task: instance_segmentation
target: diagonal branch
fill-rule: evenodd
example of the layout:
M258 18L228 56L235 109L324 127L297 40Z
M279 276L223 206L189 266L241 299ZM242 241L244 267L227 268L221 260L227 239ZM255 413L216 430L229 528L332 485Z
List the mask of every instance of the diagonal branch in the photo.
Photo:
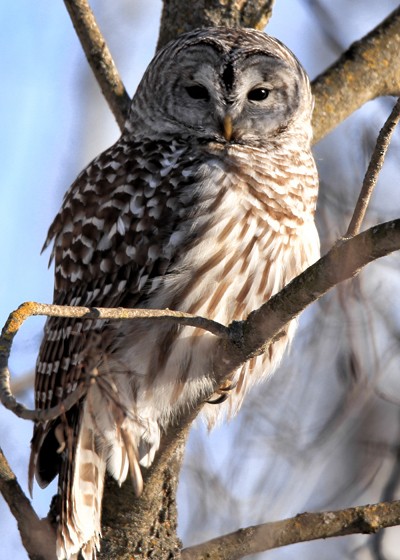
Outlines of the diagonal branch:
M238 560L250 554L254 554L295 543L359 533L367 534L374 533L381 529L394 526L400 524L400 501L395 501L355 507L337 511L331 511L319 513L303 513L292 518L245 528L198 545L184 549L181 554L182 560L204 560L212 558L214 560Z
M353 43L350 47L336 62L313 81L313 91L315 98L315 106L313 118L314 142L316 143L326 135L347 117L367 102L380 96L400 96L400 19L400 7L393 11L390 15L373 30L357 42Z
M90 66L94 74L104 96L121 130L123 129L125 122L129 115L130 99L114 63L110 52L97 24L96 20L87 0L64 0L65 4Z
M261 307L250 314L246 321L232 324L235 328L229 341L222 341L220 348L220 354L216 360L216 377L219 384L225 378L227 374L235 369L248 359L264 351L274 340L290 321L296 317L307 307L322 296L336 285L357 275L363 267L375 260L387 255L400 248L400 218L373 227L350 239L339 240L328 253L292 281Z
M3 496L16 520L23 544L25 548L29 553L31 558L38 560L54 560L55 554L55 536L51 527L46 519L40 520L33 509L30 502L23 492L0 447L0 492Z
M388 149L394 130L400 119L400 96L395 105L378 136L375 147L366 172L360 194L350 223L347 231L345 237L352 237L358 233L365 216L370 199L377 182L378 177L383 165L386 153Z
M295 318L307 307L339 283L357 275L363 267L375 260L400 249L400 219L375 226L350 239L340 240L329 252L291 282L257 310L253 311L245 321L233 322L229 327L230 335L229 339L221 340L219 350L214 361L214 391L238 368L250 358L266 350L288 323ZM176 449L184 440L191 424L199 413L204 403L212 394L197 402L189 409L184 409L162 438L160 449L150 470L149 480L160 478L160 472L168 464Z

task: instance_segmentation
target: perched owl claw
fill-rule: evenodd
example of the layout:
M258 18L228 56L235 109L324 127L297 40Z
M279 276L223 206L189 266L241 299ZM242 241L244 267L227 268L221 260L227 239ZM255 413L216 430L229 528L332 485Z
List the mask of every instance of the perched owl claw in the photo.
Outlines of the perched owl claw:
M215 394L220 395L215 398L212 398L206 402L209 404L214 404L212 405L220 404L224 402L229 398L230 394L230 392L236 388L237 384L237 382L233 383L230 381L228 381L221 385Z

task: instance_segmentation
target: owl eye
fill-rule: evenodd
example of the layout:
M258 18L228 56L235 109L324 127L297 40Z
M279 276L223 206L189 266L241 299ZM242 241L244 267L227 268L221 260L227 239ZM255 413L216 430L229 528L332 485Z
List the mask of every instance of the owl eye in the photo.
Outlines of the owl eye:
M194 99L199 100L209 100L209 93L206 87L199 85L192 85L194 86L189 86L185 88L189 96Z
M265 100L268 96L270 92L271 91L265 88L256 88L248 92L247 96L248 100L253 101L260 101Z

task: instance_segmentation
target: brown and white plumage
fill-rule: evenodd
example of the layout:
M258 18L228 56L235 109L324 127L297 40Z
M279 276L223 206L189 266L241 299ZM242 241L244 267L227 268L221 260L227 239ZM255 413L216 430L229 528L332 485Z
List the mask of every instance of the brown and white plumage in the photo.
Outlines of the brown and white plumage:
M62 208L52 224L46 246L54 240L55 282L55 304L107 307L169 308L207 316L223 323L242 319L318 258L319 245L314 219L318 180L310 149L312 100L308 79L295 57L280 42L254 30L216 28L199 30L183 35L157 54L146 72L133 99L131 113L121 138L83 171L66 194ZM93 559L99 546L101 501L106 467L120 483L130 471L138 494L142 487L140 465L149 466L159 445L160 433L180 407L211 391L215 337L196 329L146 321L117 323L50 318L46 324L36 375L36 407L45 409L63 400L88 373L97 375L83 400L58 420L35 426L30 473L43 486L59 474L60 516L57 543L57 558L70 558L81 549L85 559ZM275 369L296 326L292 323L287 336L279 340L264 355L254 358L233 375L230 396L222 405L205 405L204 413L212 425L220 415L237 411L248 388Z

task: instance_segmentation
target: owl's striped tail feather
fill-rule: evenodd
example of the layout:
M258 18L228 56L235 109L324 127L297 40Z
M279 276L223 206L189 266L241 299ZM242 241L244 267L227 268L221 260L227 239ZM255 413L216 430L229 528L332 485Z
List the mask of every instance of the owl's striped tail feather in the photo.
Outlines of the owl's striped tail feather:
M70 461L66 462L65 472L61 470L60 479L65 489L61 493L61 512L57 538L57 556L60 560L73 558L80 550L84 560L94 560L100 547L101 527L101 510L106 468L120 485L130 473L134 489L137 496L141 494L143 487L142 473L139 465L138 448L143 429L140 425L125 418L120 409L113 407L104 415L104 400L101 407L92 405L95 398L87 398L83 407L81 426L77 435L77 444Z
M99 548L99 544L101 533L101 503L103 494L106 463L104 452L96 443L95 428L92 417L85 402L81 415L81 420L77 425L77 438L72 437L67 446L59 477L60 511L56 546L58 559L73 558L81 550L84 560L91 560L96 557L96 552Z
M58 431L57 438L61 455L61 465L59 477L59 489L60 502L56 546L58 560L69 560L76 559L80 550L84 560L94 560L100 547L101 527L101 509L106 468L120 485L126 478L129 471L136 495L140 495L143 488L143 481L139 461L139 446L141 450L141 465L150 466L159 442L158 426L152 431L144 430L143 425L125 417L116 407L108 409L108 413L104 414L105 404L98 389L93 387L74 419L73 425ZM32 453L30 472L33 473L40 454L37 450L46 437L42 434L40 443ZM38 483L42 486L47 485L49 481L42 480L37 472ZM102 405L99 409L99 398Z

